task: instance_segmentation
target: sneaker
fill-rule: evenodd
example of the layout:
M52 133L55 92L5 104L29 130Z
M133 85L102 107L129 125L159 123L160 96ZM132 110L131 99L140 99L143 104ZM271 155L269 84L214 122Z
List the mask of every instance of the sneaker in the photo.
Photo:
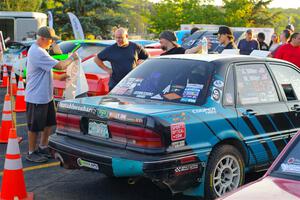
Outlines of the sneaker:
M48 161L48 158L45 157L41 155L36 151L35 151L31 154L28 153L26 156L26 160L32 162L39 163L43 163Z
M37 152L41 155L47 158L52 158L52 154L51 156L49 148L41 149L43 148L38 147L38 148Z

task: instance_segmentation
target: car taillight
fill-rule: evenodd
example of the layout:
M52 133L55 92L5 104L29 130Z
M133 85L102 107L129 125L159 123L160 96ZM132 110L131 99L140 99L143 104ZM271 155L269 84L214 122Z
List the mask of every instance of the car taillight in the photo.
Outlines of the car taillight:
M72 114L57 113L56 116L57 126L57 130L62 130L60 131L67 130L73 132L80 132L80 124L81 116L71 115Z
M159 148L163 147L161 136L153 131L142 127L138 127L119 123L115 122L108 122L109 131L110 131L112 139L118 141L125 142L128 144L127 145L145 148Z
M28 51L26 50L22 51L21 53L23 57L27 57Z

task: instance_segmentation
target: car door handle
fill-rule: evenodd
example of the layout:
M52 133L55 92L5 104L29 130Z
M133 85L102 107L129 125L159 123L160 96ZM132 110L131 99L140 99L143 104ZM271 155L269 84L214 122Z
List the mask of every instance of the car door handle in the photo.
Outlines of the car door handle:
M251 116L257 114L254 110L250 109L247 109L246 111L242 113L243 115L247 116Z
M291 106L291 110L296 112L300 112L300 106L297 104L295 104L292 108Z

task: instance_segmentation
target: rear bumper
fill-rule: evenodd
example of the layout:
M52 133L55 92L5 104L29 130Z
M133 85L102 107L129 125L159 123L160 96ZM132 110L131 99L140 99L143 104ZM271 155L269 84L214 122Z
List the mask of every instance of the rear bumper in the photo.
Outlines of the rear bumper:
M61 160L63 167L70 169L77 169L82 168L97 171L105 174L109 176L124 177L131 177L142 176L150 179L159 186L166 187L166 186L174 193L182 192L183 191L198 184L204 170L200 160L192 151L173 155L162 155L156 156L143 154L119 148L106 147L80 141L61 135L54 134L50 137L49 144L51 150L54 155Z

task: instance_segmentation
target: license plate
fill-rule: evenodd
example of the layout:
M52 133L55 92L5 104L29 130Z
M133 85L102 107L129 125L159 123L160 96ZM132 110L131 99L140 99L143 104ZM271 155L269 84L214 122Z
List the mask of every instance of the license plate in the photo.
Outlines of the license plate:
M107 125L103 123L91 120L90 119L89 124L88 134L94 136L107 139L108 137L109 139L109 134Z

